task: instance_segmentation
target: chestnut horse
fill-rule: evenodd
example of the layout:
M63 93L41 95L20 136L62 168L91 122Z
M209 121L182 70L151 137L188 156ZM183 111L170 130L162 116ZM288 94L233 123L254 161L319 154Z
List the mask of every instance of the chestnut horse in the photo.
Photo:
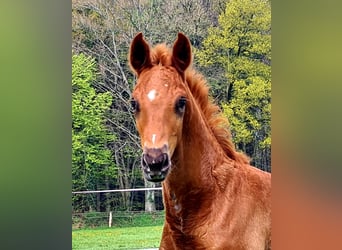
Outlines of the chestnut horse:
M187 37L180 32L171 49L163 43L151 48L140 33L134 37L130 47L129 60L131 68L137 76L137 83L132 94L132 104L143 151L141 163L144 176L148 181L163 183L163 200L166 213L160 249L252 249L270 249L271 235L271 175L251 166L247 157L236 151L228 128L228 122L219 111L219 107L212 102L208 96L208 87L203 76L190 67L192 59L191 44Z

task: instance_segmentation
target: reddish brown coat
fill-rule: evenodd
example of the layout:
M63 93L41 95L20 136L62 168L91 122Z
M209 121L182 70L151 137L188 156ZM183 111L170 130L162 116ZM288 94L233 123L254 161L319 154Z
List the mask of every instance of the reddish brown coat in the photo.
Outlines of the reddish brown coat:
M143 38L141 32L132 41L129 58L131 67L138 77L138 81L133 93L133 98L139 102L140 111L136 116L137 127L139 132L143 149L156 148L166 148L172 163L163 183L163 196L166 215L160 249L248 249L252 250L261 249L270 249L271 235L271 175L249 165L249 158L235 150L228 127L228 122L221 113L218 106L213 103L208 96L208 87L203 76L191 68L191 46L189 40L180 32L171 50L164 44L151 48ZM185 96L187 100L185 112L181 116L176 113L174 106L180 96ZM153 90L153 99L147 95Z

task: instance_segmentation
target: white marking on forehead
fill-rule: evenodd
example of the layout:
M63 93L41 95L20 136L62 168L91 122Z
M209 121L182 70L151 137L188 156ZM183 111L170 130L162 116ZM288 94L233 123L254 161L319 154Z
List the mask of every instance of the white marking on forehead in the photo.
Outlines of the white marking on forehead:
M168 87L168 84L164 84L165 87Z
M156 134L153 134L152 137L152 144L155 144Z
M156 93L157 93L155 89L152 89L147 95L148 99L151 101L153 101L155 99L156 95Z

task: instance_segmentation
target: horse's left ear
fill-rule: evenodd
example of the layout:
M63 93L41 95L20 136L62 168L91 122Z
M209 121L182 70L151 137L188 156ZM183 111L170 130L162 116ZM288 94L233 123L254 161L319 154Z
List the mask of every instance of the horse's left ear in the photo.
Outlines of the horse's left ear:
M172 54L172 62L176 69L182 74L183 74L190 64L192 59L191 48L191 44L189 40L184 34L178 32L178 36L176 41L174 42Z

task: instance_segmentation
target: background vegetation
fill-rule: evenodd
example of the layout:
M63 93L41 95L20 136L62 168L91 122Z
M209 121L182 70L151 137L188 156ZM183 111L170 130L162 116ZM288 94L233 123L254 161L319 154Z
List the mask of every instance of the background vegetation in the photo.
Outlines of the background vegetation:
M155 185L144 181L140 169L140 146L129 102L135 79L129 69L127 62L127 55L130 42L136 33L141 31L151 44L165 42L172 44L178 32L183 32L190 38L195 55L194 66L207 78L213 99L222 109L230 121L233 138L237 148L251 157L253 165L267 171L271 171L270 153L271 149L270 115L271 107L271 25L270 0L219 0L215 1L203 0L164 1L158 0L117 0L113 1L93 0L72 0L72 32L73 72L72 76L73 96L73 122L72 126L73 166L73 191L134 188L139 187L151 187ZM149 195L150 199L145 199L145 192L122 192L124 193L73 194L73 212L94 212L119 210L126 211L163 209L160 191Z
M96 212L78 213L74 213L72 219L73 229L86 229L98 227L120 227L141 226L163 225L165 213L164 210L160 210L146 213L143 211L116 211L112 213L112 220L110 226L109 225L109 217L110 217L108 212Z

